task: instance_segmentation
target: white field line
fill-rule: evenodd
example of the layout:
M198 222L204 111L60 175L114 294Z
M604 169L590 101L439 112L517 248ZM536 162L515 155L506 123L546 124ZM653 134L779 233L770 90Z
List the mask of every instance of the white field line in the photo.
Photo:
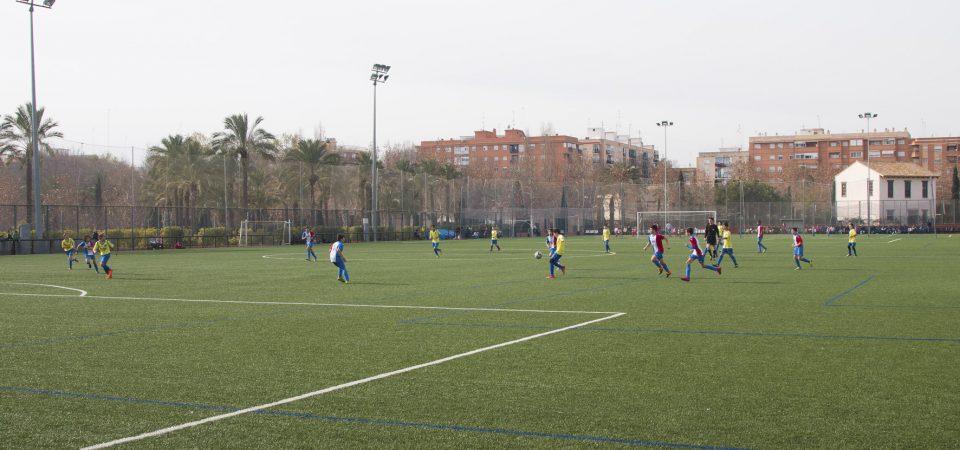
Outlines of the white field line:
M903 238L896 238L898 239L894 239L890 241L885 242L888 244L891 243L898 241L899 241Z
M84 293L83 298L88 299L154 301L200 303L214 303L237 304L298 306L329 307L398 309L459 311L490 312L529 313L560 314L619 314L616 312L592 311L558 310L517 309L499 308L455 307L406 305L347 304L335 303L283 302L232 300L191 299L140 297L106 296L88 295ZM54 294L18 293L0 292L0 295L38 297L66 297L71 298L80 297L75 295Z
M282 405L344 389L397 375L440 364L484 352L536 339L618 317L626 313L615 313L608 316L545 332L473 350L420 364L380 374L276 401L234 411L141 434L85 447L81 450L92 450L101 449L154 437L205 424Z
M436 260L445 261L489 261L488 257L463 258L453 257L443 257L439 258L431 257L420 258L399 257L395 258L350 258L349 261L432 261ZM295 257L290 254L273 254L269 255L262 255L260 258L278 260L306 260L300 255ZM575 255L565 256L569 259L574 258L603 257L617 255L616 251L608 254L601 252L597 254L585 255ZM532 257L497 257L497 260L518 260L533 259Z
M80 289L48 284L27 283L15 282L0 282L0 284L17 285L37 286L46 287L50 287L54 288L79 292L79 297L84 297L88 295L87 291ZM36 295L41 295L40 293Z

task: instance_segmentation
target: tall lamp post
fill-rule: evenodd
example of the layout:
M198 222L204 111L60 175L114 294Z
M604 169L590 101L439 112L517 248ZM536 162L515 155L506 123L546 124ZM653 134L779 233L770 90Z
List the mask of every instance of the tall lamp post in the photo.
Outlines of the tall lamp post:
M42 238L42 216L40 184L40 162L39 143L37 137L38 134L36 89L34 37L34 26L33 13L36 5L50 10L56 0L43 0L42 4L37 4L30 0L15 0L19 3L29 5L30 19L30 40L31 62L31 87L32 91L31 118L32 172L34 216L34 229L38 238Z
M385 83L390 76L386 74L390 71L390 66L379 64L374 64L370 78L373 84L373 136L372 153L371 176L371 198L372 202L371 207L371 224L373 231L373 241L377 241L378 211L378 174L377 165L378 159L376 139L376 89L378 84Z
M866 119L867 124L864 149L865 149L867 166L868 171L867 174L867 220L868 236L870 235L872 226L872 218L871 211L872 184L870 168L870 153L869 149L870 123L870 119L878 117L878 114L867 112L858 115L862 119Z
M667 157L667 128L674 125L674 123L669 121L664 120L656 123L656 125L663 128L664 132L664 147L663 156L661 159L661 164L663 165L664 179L664 203L663 207L664 215L664 222L663 227L665 228L667 224L668 202L668 190L667 186L668 180L667 163L666 165Z

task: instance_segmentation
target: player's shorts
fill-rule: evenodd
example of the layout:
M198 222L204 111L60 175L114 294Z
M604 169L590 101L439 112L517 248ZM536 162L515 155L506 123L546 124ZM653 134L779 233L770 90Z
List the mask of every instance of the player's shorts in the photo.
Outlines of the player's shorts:
M734 249L730 248L723 248L722 253L726 254L733 255L734 251Z
M498 245L498 240L494 239L492 240L491 241L491 245Z
M74 254L74 250L66 250L65 252L67 256L68 256L72 257Z
M550 256L553 257L551 256L555 255L556 251L554 248L550 248L552 249L549 249Z
M707 244L715 246L717 245L717 239L716 237L710 238L709 236L706 240Z
M758 242L762 242L763 238L763 236L758 236L757 239Z
M310 241L311 242L307 242L307 244L306 244L308 248L313 248L314 246L314 242Z
M654 252L655 259L662 260L663 256L663 252Z
M804 257L803 246L799 246L794 248L794 255L798 257Z
M101 255L101 257L100 261L101 265L107 263L110 258L111 254L107 254L105 255Z
M854 246L856 246L856 242L848 242L848 246L856 247Z
M432 247L436 249L437 248L439 247L439 243L437 242L432 242Z
M85 259L88 260L93 260L95 259L95 255L91 253L92 254L85 254Z
M690 254L689 258L693 261L698 261L701 263L705 262L704 261L704 255L698 255L694 252Z

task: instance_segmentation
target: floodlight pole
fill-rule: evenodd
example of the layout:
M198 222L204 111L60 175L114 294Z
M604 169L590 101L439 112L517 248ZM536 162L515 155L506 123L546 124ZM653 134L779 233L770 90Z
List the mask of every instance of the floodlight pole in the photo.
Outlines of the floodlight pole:
M45 0L43 4L37 5L32 1L20 0L16 2L29 5L30 21L31 78L31 91L32 95L31 112L31 133L32 161L33 204L34 208L34 228L37 238L42 239L42 214L40 184L40 161L38 133L37 110L36 81L34 31L34 6L40 6L49 9L53 6L54 0Z
M387 74L391 66L379 64L374 64L370 78L373 83L373 132L371 172L371 222L373 241L376 242L378 235L378 170L377 166L378 160L378 156L376 138L377 100L376 102L377 85L386 82L389 76Z
M867 169L868 169L867 176L867 235L869 236L872 230L871 209L872 186L870 166L869 138L870 134L870 122L871 118L875 118L879 115L868 112L859 115L860 118L866 119L867 125L864 147L866 155Z
M657 123L657 126L663 127L664 133L664 145L663 156L661 159L661 164L663 164L664 180L664 203L663 207L664 217L664 222L661 226L665 228L667 224L668 204L668 176L666 160L667 162L667 127L675 125L673 124L675 123L665 120Z

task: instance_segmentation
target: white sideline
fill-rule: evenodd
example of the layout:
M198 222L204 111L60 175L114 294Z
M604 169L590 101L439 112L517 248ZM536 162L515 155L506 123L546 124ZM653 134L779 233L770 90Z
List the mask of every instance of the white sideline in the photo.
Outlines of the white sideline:
M347 388L428 367L484 352L528 341L599 322L615 318L623 315L626 313L615 313L608 316L569 326L474 350L416 365L376 375L342 384L280 400L198 420L177 425L138 435L119 439L82 448L82 450L96 450L158 436L185 429L241 415L266 409Z
M336 303L285 302L230 300L195 299L139 297L105 296L87 295L84 290L82 295L19 293L0 292L0 295L40 297L83 297L87 299L121 300L159 301L202 303L216 303L239 304L301 306L331 307L370 308L397 309L436 310L461 311L492 312L563 314L619 314L615 312L564 310L547 310L495 308L459 307L405 305L348 304Z
M892 243L898 241L899 241L903 238L899 238L886 242L887 244Z
M45 287L49 287L67 290L78 292L80 293L79 297L84 297L88 295L87 291L80 289L48 284L27 283L17 282L0 282L0 284L19 285L38 286ZM41 295L40 293L36 295Z

